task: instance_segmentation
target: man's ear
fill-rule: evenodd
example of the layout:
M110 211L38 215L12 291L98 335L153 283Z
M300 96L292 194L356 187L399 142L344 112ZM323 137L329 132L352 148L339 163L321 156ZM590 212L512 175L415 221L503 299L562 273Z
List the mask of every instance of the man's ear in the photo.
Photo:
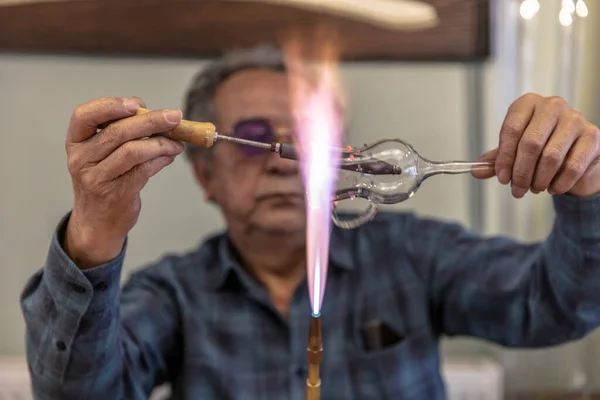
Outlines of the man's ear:
M205 195L205 199L210 202L214 202L215 200L210 162L204 155L195 155L191 161L195 177L197 182L201 185L204 190Z

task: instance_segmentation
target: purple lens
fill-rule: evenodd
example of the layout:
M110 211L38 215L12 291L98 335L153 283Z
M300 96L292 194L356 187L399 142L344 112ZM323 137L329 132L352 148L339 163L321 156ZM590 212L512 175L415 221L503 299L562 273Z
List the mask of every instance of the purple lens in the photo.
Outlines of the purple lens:
M272 143L275 138L275 133L269 121L262 119L254 119L250 120L245 120L237 123L233 129L233 136L239 138L264 143ZM245 145L239 144L238 148L248 155L253 155L264 154L267 150Z

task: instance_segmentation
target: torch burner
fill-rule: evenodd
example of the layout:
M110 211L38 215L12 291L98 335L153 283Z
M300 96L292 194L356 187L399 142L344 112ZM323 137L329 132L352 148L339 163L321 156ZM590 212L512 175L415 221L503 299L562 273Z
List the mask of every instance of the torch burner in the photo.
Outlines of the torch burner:
M314 313L311 317L309 335L307 352L308 356L308 377L306 383L307 387L306 400L320 400L320 389L321 383L319 370L322 359L322 353L323 349L322 344L322 333L320 316L315 316Z

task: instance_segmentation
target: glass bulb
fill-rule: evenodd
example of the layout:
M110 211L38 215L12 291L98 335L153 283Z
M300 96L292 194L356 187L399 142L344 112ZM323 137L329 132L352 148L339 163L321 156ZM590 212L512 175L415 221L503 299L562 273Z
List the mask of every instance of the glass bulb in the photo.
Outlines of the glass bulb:
M352 187L338 190L336 195L344 196L344 192L354 192L356 197L363 197L367 195L381 203L392 204L402 201L411 196L412 189L417 185L418 177L418 167L419 159L418 155L410 145L400 140L393 139L379 141L361 148L352 148L342 154L340 168L360 173L359 179L354 178Z
M348 179L348 174L343 174L338 183L341 187L335 191L333 207L333 220L336 225L343 228L354 228L366 222L374 217L379 206L383 204L395 204L405 201L414 195L424 180L434 175L441 174L456 174L469 173L476 169L493 167L493 163L487 162L470 162L462 161L436 162L423 158L410 144L398 139L385 139L360 148L349 147L342 152L342 157L339 168L358 174L352 179ZM367 204L362 206L363 211L357 214L343 215L336 211L342 201L357 199L366 200Z

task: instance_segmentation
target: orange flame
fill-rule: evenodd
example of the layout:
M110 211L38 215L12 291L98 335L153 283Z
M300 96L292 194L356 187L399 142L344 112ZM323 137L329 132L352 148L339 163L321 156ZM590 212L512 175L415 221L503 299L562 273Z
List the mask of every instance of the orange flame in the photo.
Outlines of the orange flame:
M326 284L330 240L332 199L337 175L337 168L340 156L332 149L339 149L341 144L343 125L342 117L343 101L337 66L338 48L331 39L331 32L322 31L318 33L315 41L305 42L298 39L290 39L283 47L290 79L296 143L299 151L300 164L306 190L307 226L307 270L310 298L313 315L319 316Z

